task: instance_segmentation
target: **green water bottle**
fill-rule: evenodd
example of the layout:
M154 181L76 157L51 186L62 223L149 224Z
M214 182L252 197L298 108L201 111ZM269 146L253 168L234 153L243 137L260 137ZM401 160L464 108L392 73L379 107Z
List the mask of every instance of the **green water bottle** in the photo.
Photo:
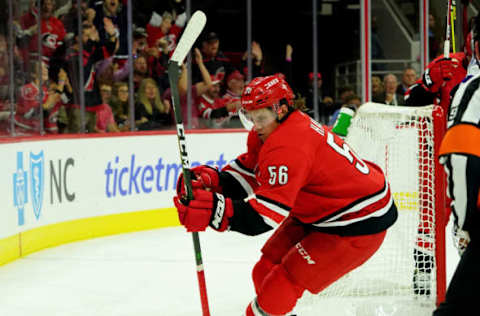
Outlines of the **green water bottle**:
M349 125L350 127L351 121L356 111L356 108L352 106L345 106L340 109L340 110L339 114L335 123L332 129L332 132L342 137L343 137L347 136Z

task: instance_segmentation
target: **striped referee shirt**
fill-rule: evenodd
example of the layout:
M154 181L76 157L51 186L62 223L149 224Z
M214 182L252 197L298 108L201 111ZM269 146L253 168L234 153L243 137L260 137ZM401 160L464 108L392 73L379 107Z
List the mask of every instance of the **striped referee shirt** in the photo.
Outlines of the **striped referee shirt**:
M471 237L475 230L480 229L479 200L480 176L480 73L476 67L465 78L457 87L449 109L447 127L448 129L441 144L440 153L440 163L444 165L448 179L448 189L447 194L452 200L452 211L455 223L460 228L469 232Z

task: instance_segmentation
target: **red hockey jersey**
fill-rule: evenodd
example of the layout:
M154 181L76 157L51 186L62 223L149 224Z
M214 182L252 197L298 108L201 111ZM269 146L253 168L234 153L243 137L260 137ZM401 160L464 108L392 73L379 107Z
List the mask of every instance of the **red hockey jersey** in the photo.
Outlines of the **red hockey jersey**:
M384 230L393 224L398 216L388 183L381 169L373 163L363 160L355 154L343 140L301 112L295 110L278 126L259 149L257 154L254 149L243 155L225 169L231 173L238 172L235 176L249 194L248 200L250 204L263 218L266 223L279 223L289 215L302 222L314 226L317 230L344 235L359 235L376 233ZM256 182L252 180L253 172Z
M57 18L53 16L47 19L42 19L41 24L42 55L47 57L51 57L55 51L62 43L66 34L66 31L63 22ZM21 25L23 29L27 29L37 23L36 19L37 19L35 12L30 12L21 17ZM32 53L38 53L38 33L35 33L29 43L29 48L28 46L27 52Z
M42 109L39 102L39 97L40 91L38 87L35 83L31 82L21 87L20 89L15 116L15 123L17 127L17 131L24 133L37 133L40 129L40 112ZM48 110L43 110L43 128L46 133L54 134L58 133L57 119L59 110L63 104L59 100L53 107ZM49 96L49 93L45 85L42 87L43 93L43 97L42 104L46 102Z

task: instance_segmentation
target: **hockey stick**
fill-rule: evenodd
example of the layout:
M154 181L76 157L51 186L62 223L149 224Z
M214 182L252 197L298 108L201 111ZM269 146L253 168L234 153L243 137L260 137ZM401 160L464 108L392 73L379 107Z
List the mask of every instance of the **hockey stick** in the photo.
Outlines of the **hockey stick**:
M446 32L444 44L444 57L447 58L449 57L451 40L451 27L452 23L451 18L452 17L451 12L452 4L452 0L448 0L447 2L446 27Z
M176 48L169 61L168 69L168 73L171 90L172 105L174 110L177 132L179 151L182 164L182 169L187 196L185 204L193 198L190 165L186 148L185 131L183 121L178 88L179 73L184 60L190 50L206 24L206 15L201 11L196 11L191 17L178 43ZM210 316L207 293L200 242L198 232L193 232L192 235L194 247L197 270L197 276L199 284L200 296L203 316Z
M455 31L456 13L456 0L451 0L450 14L451 34L451 40L452 52L455 53L456 53Z

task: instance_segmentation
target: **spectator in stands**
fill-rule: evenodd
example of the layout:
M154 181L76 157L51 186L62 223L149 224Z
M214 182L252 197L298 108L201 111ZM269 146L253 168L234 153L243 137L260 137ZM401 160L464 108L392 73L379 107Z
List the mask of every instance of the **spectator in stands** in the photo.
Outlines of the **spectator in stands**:
M172 127L172 117L169 104L162 102L160 91L155 81L151 78L146 78L141 81L136 100L135 109L135 115L136 125L139 130L150 130L167 129Z
M112 56L100 61L97 65L97 71L98 75L102 75L103 72L112 72L111 80L116 81L114 82L128 80L129 73L131 68L128 60L124 63L117 60ZM132 53L134 65L135 65L135 60L138 56L142 56L145 58L140 61L138 66L137 66L139 70L138 74L143 73L137 83L146 76L144 72L148 72L148 66L143 68L142 62L148 58L146 42L146 34L143 28L135 28L133 34ZM134 72L135 75L135 69Z
M170 55L171 51L168 47L168 43L166 39L162 38L157 41L156 45L151 47L147 44L145 47L145 52L147 57L147 61L149 72L149 76L156 80L161 90L166 90L169 86L168 73L167 75L168 62ZM147 37L145 37L146 42ZM147 36L147 33L144 34Z
M203 36L201 43L201 51L203 58L203 62L208 71L212 75L216 75L220 73L229 73L233 71L232 66L229 59L220 51L220 42L219 38L217 34L213 32L209 32ZM201 81L202 81L202 74L195 68L193 72L193 77L192 81L195 83Z
M186 22L186 13L179 14L175 19L175 23L172 24L174 17L170 12L166 11L160 16L157 12L153 12L150 20L146 27L148 46L151 48L161 49L162 54L170 55L174 51L181 32Z
M42 48L41 55L48 64L49 58L53 56L58 47L62 45L66 32L63 23L53 15L55 8L55 0L40 0L41 10L41 36ZM33 57L38 58L38 50L37 13L38 9L34 3L30 10L20 18L20 27L17 31L17 36L22 44L22 52L24 64L29 66L29 60Z
M333 109L334 105L333 98L329 96L325 96L322 88L323 86L323 78L321 73L317 71L317 84L318 102L319 120L323 123L328 123L328 118L334 111ZM314 117L314 102L313 97L314 91L313 87L314 83L314 76L313 72L309 72L308 77L307 89L305 92L306 104L307 108L307 112L309 116Z
M129 90L127 82L116 82L113 87L113 95L110 104L113 112L114 118L117 124L121 130L123 126L128 126L129 122L128 118L129 110Z
M85 108L86 110L85 114L86 132L94 132L96 123L95 112L93 107L101 103L101 101L96 80L96 73L95 64L107 57L104 52L112 56L118 43L114 25L109 19L105 19L105 30L109 35L110 39L102 44L99 40L99 34L95 26L87 21L83 21L82 43L83 41L83 79L79 75L79 40L77 35L75 44L71 46L67 52L68 73L73 87L73 95L72 106L70 107L68 133L77 133L82 130L81 121L81 114L80 99L81 87L83 84Z
M54 111L55 115L49 122L44 125L46 130L50 125L50 129L55 131L57 128L59 133L65 133L68 125L68 121L67 110L71 105L73 94L73 88L67 73L65 69L67 68L65 62L52 62L49 67L49 88L60 95L60 99Z
M0 33L0 112L8 108L8 110L10 109L9 100L10 72L9 55L9 48L7 40L7 35ZM24 78L24 74L21 68L22 61L18 49L18 48L15 44L13 49L14 53L14 86L17 87L22 86L25 82Z
M195 63L198 67L198 69L202 76L203 81L198 82L190 86L191 87L192 105L191 121L189 121L187 96L188 92L188 83L187 68L185 64L182 65L182 71L178 83L178 87L180 99L180 105L182 109L183 121L187 127L196 128L201 128L206 126L204 124L195 102L199 96L205 93L211 85L212 83L211 77L203 62L203 57L199 49L195 47L194 52ZM170 88L165 91L163 98L164 102L170 104L171 96L171 91Z
M263 64L263 52L259 43L254 40L251 45L252 63L252 78L264 75ZM285 58L286 62L285 64L286 68L291 67L291 63L293 48L290 44L290 47L287 45ZM248 51L245 52L242 58L243 68L244 75L245 73L246 75L248 71L247 67L247 63ZM291 70L289 74L287 70L288 77L291 77Z
M41 62L35 60L31 62L30 69L34 70L32 73L33 80L22 86L17 99L17 105L14 119L16 133L22 135L28 135L40 133L41 124L43 124L44 131L48 133L57 133L56 122L56 117L59 107L56 105L60 102L61 95L65 82L58 82L58 86L54 85L48 86L49 79L47 66L45 62ZM43 123L40 120L40 111L43 111ZM64 71L62 76L67 76ZM42 81L42 85L40 85L40 78ZM38 102L41 98L41 103Z
M101 104L95 107L96 111L96 123L95 130L97 133L114 132L121 132L115 121L114 117L110 104L112 93L112 88L111 84L107 83L101 83L100 85Z
M240 107L240 102L237 100L224 99L220 97L220 87L223 77L223 73L220 73L212 77L212 83L205 92L205 93L199 96L196 101L200 114L205 121L208 127L219 128L229 127L231 117L235 115Z
M384 92L375 96L375 98L372 98L373 101L379 103L383 103L388 105L392 105L396 106L401 105L405 105L405 102L403 94L398 94L397 91L398 84L397 77L393 74L390 73L385 76L383 81L385 90Z
M119 48L115 52L115 58L120 59L123 63L128 57L128 38L127 34L128 26L126 5L120 3L120 0L108 0L104 1L95 2L93 7L96 13L94 18L93 23L98 31L100 44L105 46L107 42L111 41L111 37L118 39ZM106 20L114 27L114 32L112 33L107 31Z
M65 27L66 32L65 41L70 41L74 39L74 35L78 32L78 19L77 0L69 0L64 6L55 11L55 16L60 19L63 23ZM96 13L94 9L88 7L88 0L82 0L81 5L81 13L82 19L87 21L92 24Z
M350 86L346 85L339 88L338 93L338 98L339 99L334 102L330 103L331 102L325 103L325 114L326 124L331 126L334 122L331 118L334 113L345 104L346 104L347 100L348 97L354 95L355 93L354 89Z
M348 108L354 111L354 113L355 113L362 103L361 102L361 98L355 94L351 94L353 95L348 95L345 99L345 104L343 104L341 108L337 109L332 115L329 122L328 126L335 126L336 123L340 112L341 112L343 108Z
M10 111L9 88L10 82L9 73L8 49L6 37L4 34L0 33L0 135L5 135L7 131L8 127L8 120L10 116Z
M141 27L136 27L134 26L132 37L133 37L132 50L133 48L133 55L143 54L147 49L148 47L147 39L148 35L145 29Z
M294 91L298 90L295 88L293 74L293 58L292 60L293 52L293 47L291 44L287 44L285 50L285 55L284 62L281 68L281 72L285 77L284 79L289 82L291 87L293 91ZM256 75L252 76L253 77L261 76L261 74ZM260 62L260 66L261 64L263 62ZM247 71L247 69L244 70ZM252 45L253 47L253 42Z
M239 70L235 70L227 76L226 83L226 91L222 98L228 100L235 101L239 101L245 85L245 77Z
M149 77L149 73L148 64L147 60L148 58L146 54L139 54L141 55L137 55L134 61L133 74L134 87L135 91L137 91L143 79Z
M380 95L384 93L384 86L382 81L380 77L375 75L371 77L372 100L373 99L378 99Z
M397 90L397 94L399 94L404 95L408 88L411 86L416 82L417 78L417 74L415 69L411 67L406 67L403 72L402 75L402 80L401 84L398 85Z

